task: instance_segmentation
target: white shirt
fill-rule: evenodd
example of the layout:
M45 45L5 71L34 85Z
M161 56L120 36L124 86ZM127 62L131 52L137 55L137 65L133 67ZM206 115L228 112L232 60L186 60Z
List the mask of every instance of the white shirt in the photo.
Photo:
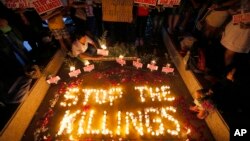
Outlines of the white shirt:
M78 55L85 52L88 48L88 43L93 44L93 41L88 37L86 37L86 41L84 45L82 42L81 44L79 40L74 41L72 45L72 52L73 56L77 57Z

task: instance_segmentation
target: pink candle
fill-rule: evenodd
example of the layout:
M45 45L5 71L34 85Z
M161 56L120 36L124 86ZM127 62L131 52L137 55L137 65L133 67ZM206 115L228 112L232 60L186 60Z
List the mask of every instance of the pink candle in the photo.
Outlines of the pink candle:
M74 70L70 72L69 71L69 76L72 77L78 77L78 76L81 72L81 70L79 69L75 70Z
M94 68L94 64L90 65L88 65L84 67L83 68L84 72L91 72Z
M49 79L47 81L48 84L54 84L52 83L57 84L60 79L60 77L58 76L54 76L56 77L52 77Z
M151 71L158 70L158 66L157 66L153 64L148 64L147 67L147 69L148 67Z
M169 73L173 73L174 72L174 68L171 68L170 65L165 65L167 66L162 68L162 72Z
M116 62L120 64L122 66L126 64L126 61L124 60L122 55L120 55L119 58L116 59Z
M147 65L147 69L148 67L151 71L158 70L158 66L156 65L154 64L156 64L155 60L152 60L150 64Z
M138 60L134 61L133 62L133 66L135 66L138 70L138 68L142 68L143 64Z
M108 50L102 49L97 49L97 54L100 55L104 56L108 56L109 52Z

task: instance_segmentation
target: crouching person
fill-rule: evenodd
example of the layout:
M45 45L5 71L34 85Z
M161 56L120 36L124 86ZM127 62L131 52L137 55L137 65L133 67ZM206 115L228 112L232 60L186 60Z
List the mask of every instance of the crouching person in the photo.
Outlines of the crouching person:
M72 45L72 55L75 57L79 58L81 60L101 60L102 58L102 56L98 55L97 52L98 47L97 46L98 44L96 43L88 36L83 32L84 33L79 33L74 36L76 36L74 41Z
M209 111L213 110L214 109L214 105L211 99L209 98L212 96L213 92L211 89L200 89L195 92L194 104L195 104L194 106L190 106L190 110L194 112L197 112L197 116L199 119L203 119L207 117L209 113Z

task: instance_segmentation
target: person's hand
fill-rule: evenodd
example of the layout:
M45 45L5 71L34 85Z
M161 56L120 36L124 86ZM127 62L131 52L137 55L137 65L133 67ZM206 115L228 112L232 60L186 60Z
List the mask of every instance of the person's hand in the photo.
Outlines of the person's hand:
M93 56L94 60L98 60L96 61L101 60L103 59L103 56L99 55L94 57Z

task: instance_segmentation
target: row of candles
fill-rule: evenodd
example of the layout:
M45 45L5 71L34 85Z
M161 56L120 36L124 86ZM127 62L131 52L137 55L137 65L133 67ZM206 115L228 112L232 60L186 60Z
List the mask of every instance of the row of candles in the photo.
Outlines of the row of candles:
M139 110L135 112L122 111L118 111L115 117L117 121L107 119L113 117L113 115L108 115L107 110L103 111L102 116L98 116L94 115L98 112L92 109L90 112L80 111L82 110L77 110L71 113L70 109L66 111L60 123L60 127L57 133L57 135L67 134L70 135L74 133L78 133L74 135L80 136L84 134L103 135L116 135L120 136L124 135L125 136L130 134L131 130L135 130L140 136L148 135L155 136L163 136L167 133L174 136L178 136L181 130L179 122L171 113L175 113L177 109L171 106L166 106L168 107L156 108L152 107L146 108L142 111ZM95 128L101 128L99 129L93 129L93 121L98 122L96 121L101 120L99 127L95 123ZM112 125L112 129L108 128ZM79 121L75 120L79 118ZM113 122L110 125L109 122ZM78 126L74 125L78 123ZM73 129L77 127L79 129ZM187 134L191 132L189 131ZM116 128L113 127L116 126Z
M73 87L75 88L68 88L66 92L63 94L64 98L62 102L59 104L63 107L70 107L78 104L79 100L79 96L84 96L82 105L85 106L88 104L90 98L95 99L94 103L100 104L104 104L108 102L110 106L113 106L113 102L118 99L122 99L123 92L121 87L112 87L108 89L82 89L81 92L83 93L80 93L80 89L77 87ZM134 89L139 92L140 98L141 103L145 102L148 96L151 100L153 102L157 100L160 102L163 101L174 101L175 97L174 96L170 96L170 86L168 86L164 85L160 87L156 87L142 86L135 86Z
M76 69L75 66L70 66L70 72L67 74L71 77L78 77L79 74L81 74L81 70L80 69ZM86 72L90 72L95 69L95 68L94 64L90 64L90 63L87 59L84 64L86 65L83 67L83 71ZM147 68L151 70L149 71L157 71L159 67L156 65L156 61L154 60L152 60L151 63L147 64ZM166 74L175 72L174 71L174 67L173 69L170 64L166 64L166 66L164 67L162 67L162 72L166 73ZM58 76L53 76L55 77L50 77L47 79L47 83L50 84L57 84L58 82L61 78ZM137 59L133 61L133 66L137 68L138 69L143 67L143 65L140 61L140 59ZM124 58L121 54L117 59L116 57L116 62L118 63L122 66L126 64L126 60L122 59Z

